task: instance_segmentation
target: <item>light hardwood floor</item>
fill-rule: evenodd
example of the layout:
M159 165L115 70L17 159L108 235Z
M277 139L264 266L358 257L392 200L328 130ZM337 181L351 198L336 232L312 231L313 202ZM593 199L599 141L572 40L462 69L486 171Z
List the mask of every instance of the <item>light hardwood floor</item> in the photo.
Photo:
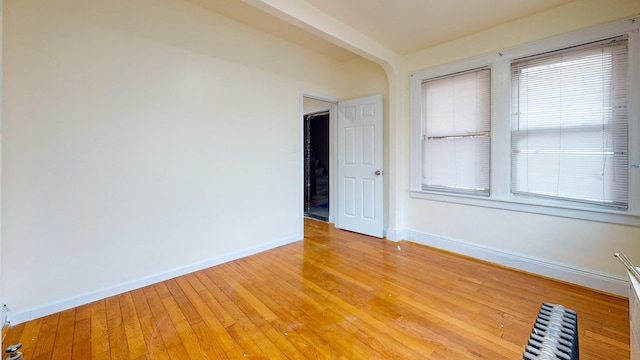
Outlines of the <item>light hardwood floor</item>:
M629 359L628 305L625 299L515 271L408 242L396 243L338 230L327 224L307 219L305 223L305 240L22 324L10 328L5 344L22 342L25 359L330 359L520 359L542 301L561 304L578 312L581 360Z

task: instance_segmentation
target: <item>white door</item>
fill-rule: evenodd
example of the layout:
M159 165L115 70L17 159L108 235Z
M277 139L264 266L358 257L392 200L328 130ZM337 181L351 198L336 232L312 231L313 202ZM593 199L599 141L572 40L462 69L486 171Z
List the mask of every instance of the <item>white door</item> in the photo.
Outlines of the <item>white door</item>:
M383 156L383 127L382 94L368 97L338 102L338 109L338 201L336 223L336 227L347 230L378 237L383 237L383 191L384 187Z

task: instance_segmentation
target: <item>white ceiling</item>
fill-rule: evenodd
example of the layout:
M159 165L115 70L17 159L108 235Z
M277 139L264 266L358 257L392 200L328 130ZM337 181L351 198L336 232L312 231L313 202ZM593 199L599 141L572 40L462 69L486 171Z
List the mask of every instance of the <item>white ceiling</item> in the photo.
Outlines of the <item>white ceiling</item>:
M345 23L397 53L404 55L465 36L521 18L529 16L573 1L575 0L305 0L311 5Z
M406 55L416 51L459 38L512 21L572 2L575 0L298 0L303 1L319 10L356 30L400 55ZM208 9L257 28L273 35L311 49L341 61L347 60L357 56L350 52L249 5L240 0L188 0Z

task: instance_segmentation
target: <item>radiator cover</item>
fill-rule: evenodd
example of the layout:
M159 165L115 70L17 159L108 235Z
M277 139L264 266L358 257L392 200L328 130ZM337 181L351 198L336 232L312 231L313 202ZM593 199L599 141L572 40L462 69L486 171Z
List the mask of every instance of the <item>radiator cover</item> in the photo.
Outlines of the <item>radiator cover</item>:
M576 312L561 305L547 303L543 303L541 307L523 355L523 360L579 360L578 327L578 320Z

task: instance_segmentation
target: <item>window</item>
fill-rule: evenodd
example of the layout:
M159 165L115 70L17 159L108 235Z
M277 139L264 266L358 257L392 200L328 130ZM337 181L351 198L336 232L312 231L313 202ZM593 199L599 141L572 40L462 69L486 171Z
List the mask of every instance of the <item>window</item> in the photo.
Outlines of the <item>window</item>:
M423 151L423 189L427 190L456 192L485 195L489 195L490 123L490 70L488 68L427 80L422 83L424 100Z
M640 226L640 191L635 191L640 184L640 86L640 18L633 18L415 72L411 76L412 128L411 197L416 198Z
M599 205L606 207L627 209L628 191L628 152L627 71L627 42L624 37L598 43L518 60L512 63L512 123L511 128L512 150L512 193L520 197L535 197Z

